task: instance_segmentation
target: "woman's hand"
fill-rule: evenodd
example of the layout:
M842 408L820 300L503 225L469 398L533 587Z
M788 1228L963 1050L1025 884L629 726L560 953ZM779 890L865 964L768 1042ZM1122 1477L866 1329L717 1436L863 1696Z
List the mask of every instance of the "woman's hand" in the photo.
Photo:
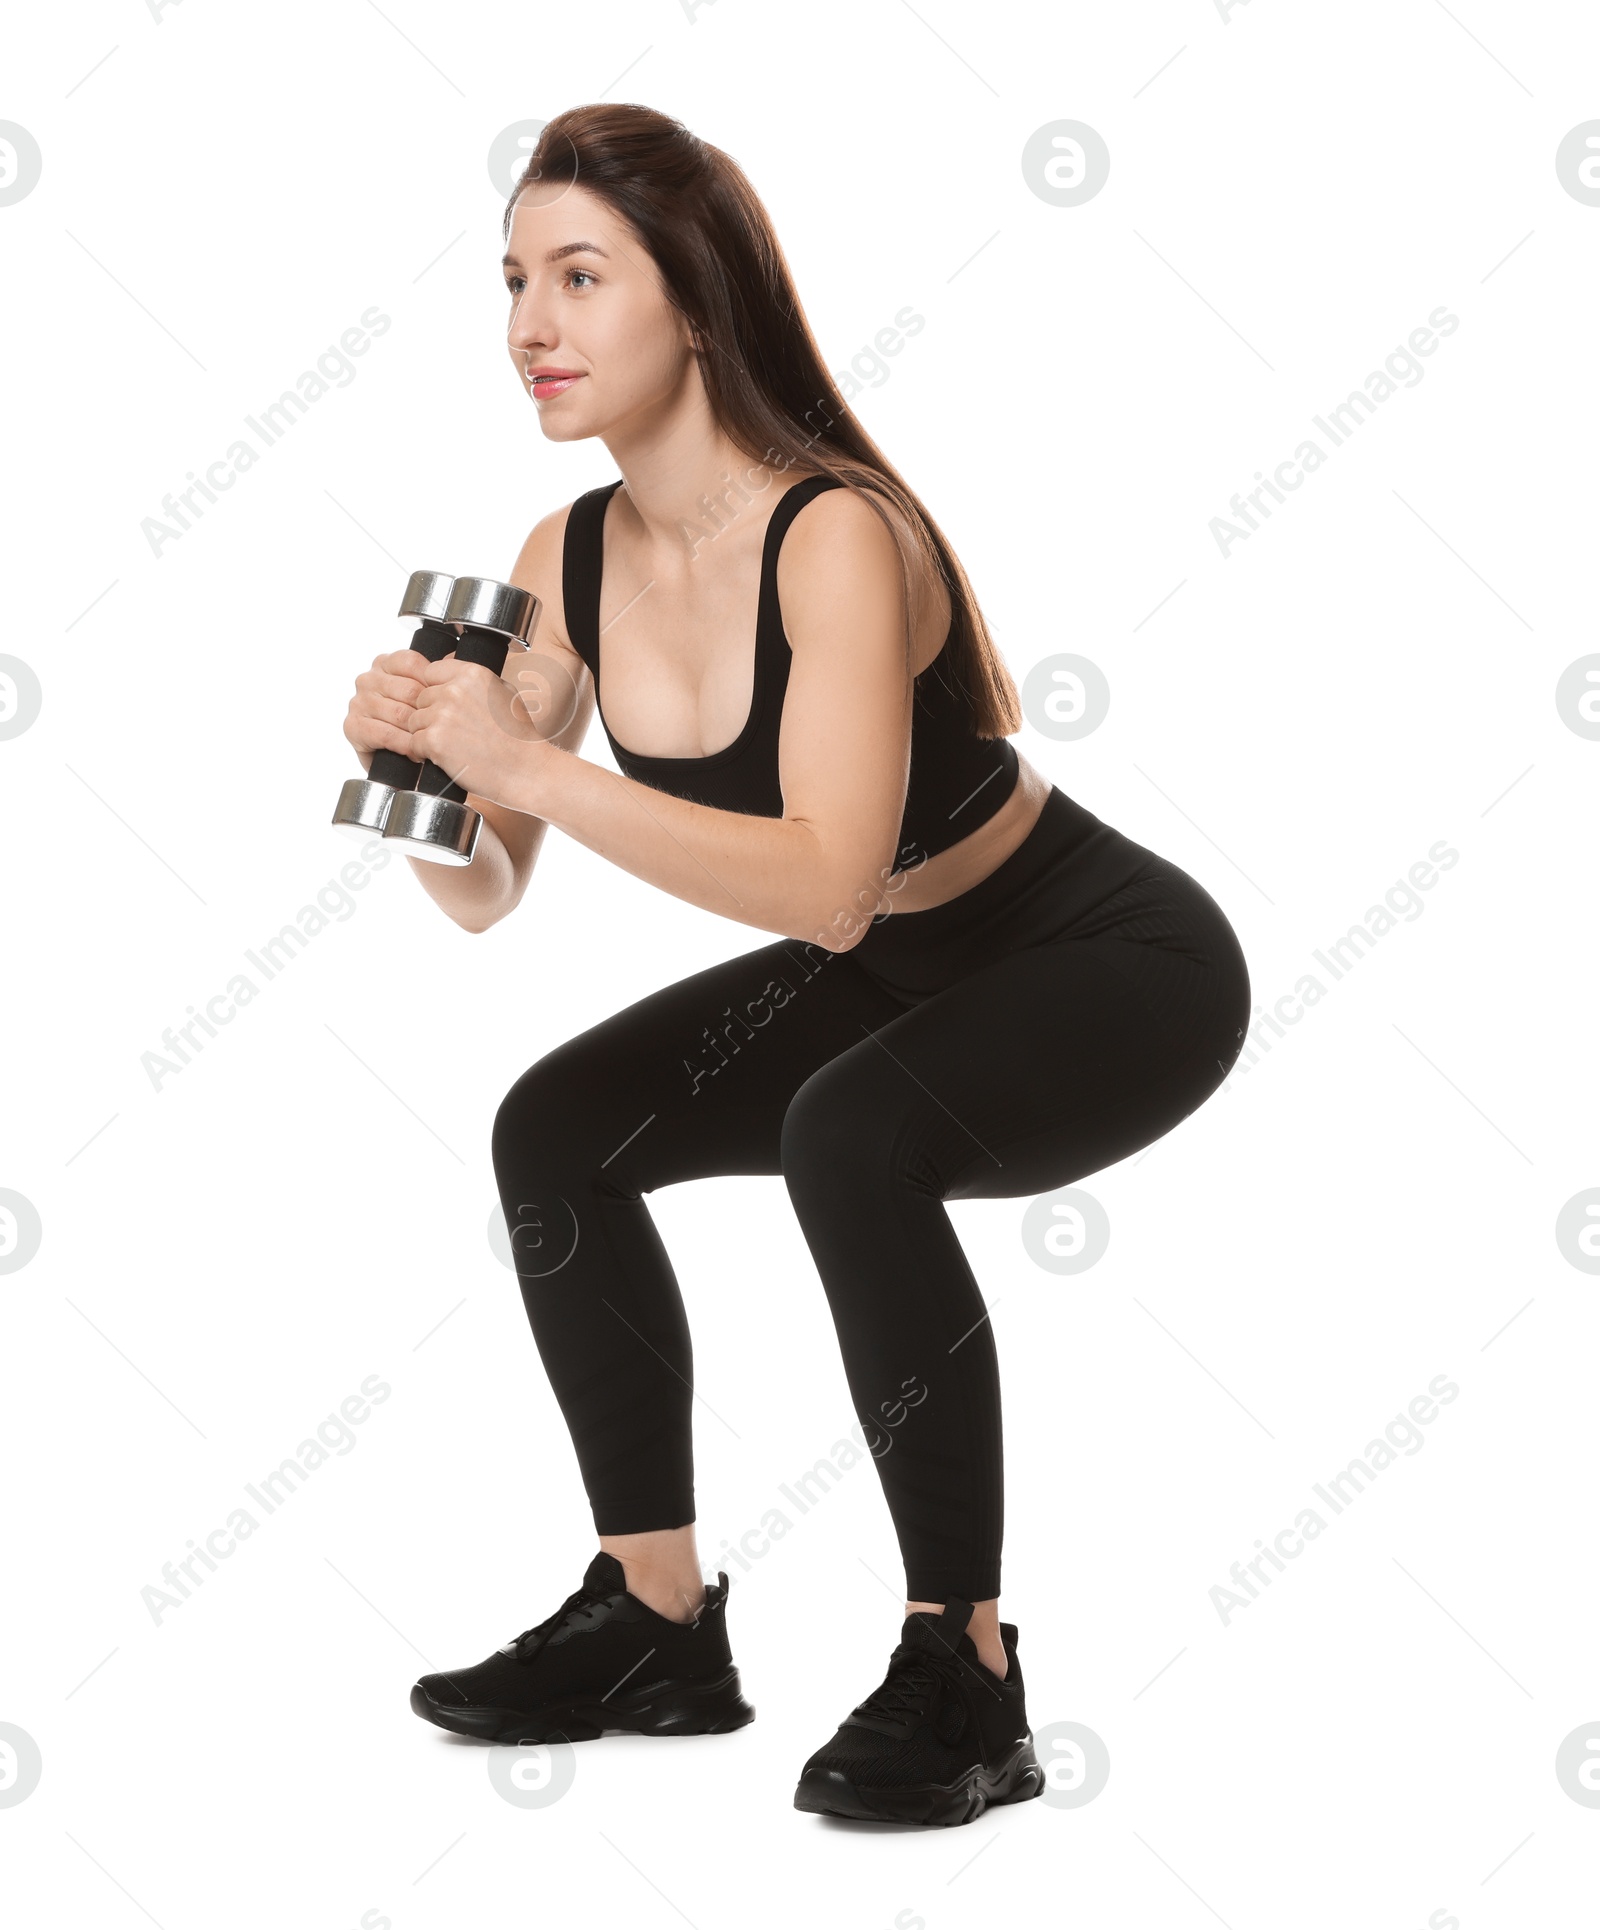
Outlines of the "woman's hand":
M482 666L451 657L432 664L423 659L413 675L418 688L410 721L410 756L431 760L468 791L512 809L527 811L529 784L543 741L511 685Z
M370 669L358 674L342 732L357 754L364 770L369 770L374 752L382 748L416 759L411 736L415 705L422 688L417 674L428 667L428 660L419 653L408 649L375 656Z

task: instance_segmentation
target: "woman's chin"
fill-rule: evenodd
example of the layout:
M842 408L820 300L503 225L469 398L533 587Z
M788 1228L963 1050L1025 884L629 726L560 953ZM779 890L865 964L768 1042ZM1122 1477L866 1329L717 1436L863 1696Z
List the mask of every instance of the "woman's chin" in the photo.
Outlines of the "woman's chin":
M564 420L559 415L540 411L538 417L540 428L545 439L552 442L566 442L588 438L596 432L591 425L571 420Z

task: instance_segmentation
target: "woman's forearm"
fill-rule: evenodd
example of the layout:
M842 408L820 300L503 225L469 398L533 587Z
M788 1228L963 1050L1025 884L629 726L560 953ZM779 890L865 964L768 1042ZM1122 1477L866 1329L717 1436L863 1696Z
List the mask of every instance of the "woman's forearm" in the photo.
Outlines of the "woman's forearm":
M505 916L514 901L516 881L511 857L493 825L486 820L482 823L471 865L462 867L407 856L407 861L423 889L456 924L470 933L483 933Z
M500 788L499 803L541 818L626 871L686 901L756 928L844 951L863 933L885 896L887 876L844 878L839 861L805 823L717 809L658 791L547 742L525 743Z

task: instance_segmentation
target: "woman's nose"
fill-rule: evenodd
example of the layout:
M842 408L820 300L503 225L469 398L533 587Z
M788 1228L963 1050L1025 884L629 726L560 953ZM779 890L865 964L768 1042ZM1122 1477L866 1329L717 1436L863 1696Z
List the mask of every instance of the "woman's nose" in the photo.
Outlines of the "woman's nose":
M508 327L508 345L517 350L548 350L551 344L548 327L533 298L527 290L514 304Z

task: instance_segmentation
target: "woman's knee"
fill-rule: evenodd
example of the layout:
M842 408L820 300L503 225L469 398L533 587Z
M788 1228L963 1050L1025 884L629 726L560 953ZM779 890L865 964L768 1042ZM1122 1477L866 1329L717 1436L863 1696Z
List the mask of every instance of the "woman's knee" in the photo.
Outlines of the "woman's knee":
M791 1190L814 1180L833 1187L850 1180L873 1185L892 1177L899 1122L903 1109L884 1088L878 1069L853 1057L855 1047L817 1069L797 1088L785 1112L780 1134L780 1165Z
M575 1088L569 1067L555 1054L528 1067L506 1094L496 1112L492 1133L492 1159L517 1279L522 1287L564 1272L578 1247L583 1222L593 1208L604 1155L581 1128L574 1114Z
M525 1181L530 1174L562 1173L571 1176L597 1164L604 1154L589 1147L585 1129L584 1084L580 1071L561 1047L532 1064L506 1092L495 1114L491 1136L492 1161L502 1188L511 1180Z

